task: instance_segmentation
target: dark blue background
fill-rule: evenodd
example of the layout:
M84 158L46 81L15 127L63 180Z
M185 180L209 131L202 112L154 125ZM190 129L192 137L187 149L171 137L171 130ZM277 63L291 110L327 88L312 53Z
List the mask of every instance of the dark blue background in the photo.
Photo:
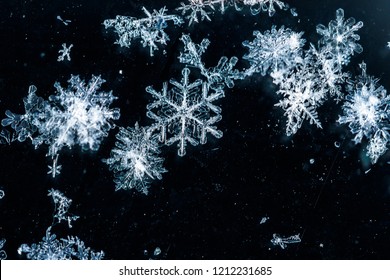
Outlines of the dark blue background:
M114 191L113 176L101 159L108 157L114 144L117 129L112 130L97 153L81 152L79 148L61 151L60 162L63 166L62 174L54 180L47 173L46 146L35 150L29 141L0 146L0 185L7 195L0 201L0 236L7 239L5 249L10 259L20 259L16 251L21 243L38 243L52 221L53 205L46 193L51 188L59 189L74 201L70 211L82 217L69 229L64 225L56 225L53 230L58 236L77 235L95 250L105 250L107 259L148 259L156 247L162 248L160 258L181 259L388 259L390 255L390 175L389 154L384 155L372 168L367 162L363 145L355 146L347 127L337 125L336 120L341 112L340 104L326 102L318 112L324 129L305 124L294 137L285 137L285 118L281 109L273 106L278 100L271 79L255 76L236 83L234 89L227 89L225 98L218 103L222 108L223 119L217 126L225 133L221 140L210 139L205 146L189 147L184 159L177 156L175 145L163 148L164 166L168 171L161 180L153 183L148 196L130 191ZM16 113L24 111L22 100L31 84L37 85L38 95L45 98L54 93L54 82L59 81L64 86L72 73L89 81L92 74L100 75L108 81L103 85L103 90L112 90L119 98L114 105L122 110L118 126L148 125L152 122L146 118L146 106L151 100L144 87L151 85L158 89L170 78L180 79L181 65L177 58L183 46L179 40L182 33L188 33L196 43L207 36L212 42L204 58L207 66L214 66L222 55L242 57L247 51L240 42L253 39L252 30L266 31L274 24L305 32L304 38L311 43L319 39L314 29L318 23L326 24L333 19L337 8L344 8L346 18L353 17L364 22L364 26L359 32L364 52L355 56L346 70L358 74L358 65L363 59L367 64L369 73L381 79L380 83L390 90L390 50L385 47L390 38L390 3L386 1L308 1L285 1L297 8L299 16L294 18L289 12L279 10L271 19L267 14L251 15L248 9L238 12L230 7L223 15L217 12L212 17L212 22L203 22L190 26L174 27L171 23L166 30L171 39L163 56L162 49L150 58L148 48L142 48L138 40L129 50L112 44L116 38L112 30L106 31L101 22L117 15L143 16L141 7L158 9L165 5L172 13L181 1L26 1L0 0L0 113L8 109ZM286 236L300 234L302 241L283 250L270 243L273 232ZM74 44L71 62L56 62L61 43ZM67 27L56 19L57 15L72 21ZM259 224L263 216L271 217L266 224ZM241 59L238 68L249 66ZM194 70L192 80L200 77ZM340 148L335 147L334 142L341 142Z

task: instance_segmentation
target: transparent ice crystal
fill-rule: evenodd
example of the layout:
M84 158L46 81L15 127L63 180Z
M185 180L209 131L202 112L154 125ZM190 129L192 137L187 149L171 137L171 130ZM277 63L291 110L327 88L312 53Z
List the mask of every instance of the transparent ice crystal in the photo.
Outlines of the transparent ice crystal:
M187 143L194 145L206 144L208 132L217 138L221 138L223 133L213 125L222 119L220 107L213 104L213 102L224 96L224 91L210 88L209 84L199 79L190 84L189 77L190 71L187 67L182 70L183 79L179 82L173 79L170 80L171 89L168 83L164 83L161 91L157 91L150 86L145 89L150 93L156 101L147 105L147 116L155 121L155 125L160 131L160 141L168 145L178 142L178 156L185 156Z
M341 65L348 64L351 56L355 53L361 53L363 50L362 46L356 42L360 40L360 35L354 33L364 26L362 21L356 22L356 20L352 17L344 21L344 10L340 8L336 12L336 19L329 22L328 27L321 24L317 25L317 33L321 35L320 44L323 45L328 45L334 54L337 58L338 63Z
M229 59L225 56L221 57L217 65L214 67L207 68L202 60L202 56L205 52L210 43L209 39L203 39L200 44L194 43L189 35L183 34L180 39L184 45L184 50L180 53L179 60L182 63L186 64L187 66L194 67L199 69L201 74L205 77L210 88L218 90L222 89L226 86L231 89L234 85L234 80L244 79L245 74L241 72L234 68L237 62L238 62L238 58L234 56Z
M51 196L55 205L55 209L53 217L55 221L55 223L59 223L64 220L68 222L69 229L70 228L72 227L71 222L76 220L80 217L69 213L68 212L70 205L71 207L72 200L68 198L62 193L58 190L53 189L50 189L47 196Z
M15 114L8 110L6 112L7 117L1 121L3 126L10 126L15 132L15 136L21 142L30 139L36 148L44 143L50 147L47 155L53 158L53 168L51 172L54 176L58 173L57 157L60 150L65 146L71 148L76 145L80 146L85 150L90 150L97 151L103 139L108 135L108 131L114 127L113 121L118 119L120 115L118 108L110 109L109 107L116 98L112 94L112 92L104 92L99 90L101 86L105 81L99 76L93 76L87 85L79 76L71 75L68 88L63 88L59 83L55 83L57 94L49 97L48 102L36 95L36 86L30 86L28 95L24 100L25 114L21 115Z
M371 76L367 75L366 67L366 63L361 63L360 66L362 73L354 80L349 80L347 87L348 94L342 107L343 111L343 115L339 117L338 122L341 124L348 124L350 130L355 136L353 140L356 144L360 143L365 136L369 141L367 148L367 154L370 158L373 164L377 162L378 158L388 150L387 145L389 140L390 118L390 109L389 111L390 98L383 86L378 84L378 79Z
M96 252L89 247L86 247L83 241L76 236L69 236L66 238L57 239L56 235L51 233L51 227L47 227L46 234L39 243L33 243L32 245L22 244L18 249L18 255L26 254L27 259L34 260L70 260L74 259L83 260L100 260L104 258L104 251Z
M172 21L176 25L180 25L184 22L178 15L165 15L167 9L164 7L159 10L154 10L151 14L145 7L141 8L147 17L139 19L133 17L117 15L115 19L108 19L103 22L105 28L114 28L119 37L119 38L115 43L121 45L119 46L129 48L133 40L137 38L141 38L141 42L144 47L149 47L150 52L150 56L154 56L154 51L159 49L157 44L166 45L170 38L164 30L168 25L168 21Z
M254 31L253 34L255 38L252 42L244 41L243 45L249 49L249 53L243 56L243 58L249 61L251 66L248 70L249 73L260 73L264 76L269 72L287 71L294 66L298 59L300 59L302 55L302 48L306 41L302 38L303 32L298 33L293 31L288 28L285 29L283 26L277 30L274 24L271 29L262 33L259 31Z
M155 179L162 179L162 173L167 171L162 167L163 158L158 157L160 153L158 139L152 135L153 128L141 127L136 123L134 127L120 128L120 130L116 136L117 140L115 147L111 152L110 158L103 160L115 174L115 178L116 190L123 189L134 189L143 193L147 194L151 181Z

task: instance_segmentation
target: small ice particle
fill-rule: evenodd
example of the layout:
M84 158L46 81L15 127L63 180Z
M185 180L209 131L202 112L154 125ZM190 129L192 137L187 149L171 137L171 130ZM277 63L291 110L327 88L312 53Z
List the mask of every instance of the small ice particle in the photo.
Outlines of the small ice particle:
M4 198L5 194L6 193L2 190L0 190L0 199Z
M314 164L315 160L314 159L310 159L309 163L310 161L310 164Z
M340 142L339 141L335 141L334 144L335 147L338 148L340 147Z
M263 224L267 222L268 219L269 221L269 217L265 216L266 217L262 217L260 221L260 224Z
M389 48L390 50L390 42L387 42L387 48Z
M278 234L274 233L273 235L273 239L271 240L272 244L276 246L278 245L283 249L287 248L287 244L300 243L301 241L299 234L284 238L285 237L282 237Z
M158 247L156 247L153 254L155 256L157 256L161 254L161 249Z
M71 43L69 47L66 46L66 43L63 43L62 46L63 48L60 50L59 51L60 56L59 54L57 61L60 62L60 61L64 61L65 57L68 61L71 61L70 54L71 48L73 47L73 43L72 45Z

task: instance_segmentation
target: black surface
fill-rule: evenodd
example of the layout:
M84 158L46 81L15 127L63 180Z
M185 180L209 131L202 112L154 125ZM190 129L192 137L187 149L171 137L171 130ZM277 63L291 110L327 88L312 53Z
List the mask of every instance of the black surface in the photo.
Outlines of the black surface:
M74 201L70 210L81 217L70 230L64 225L56 225L53 231L59 236L76 235L95 250L104 250L108 259L148 259L157 246L162 250L161 258L172 259L388 259L390 255L390 195L389 154L382 156L374 167L365 162L363 145L353 145L347 127L335 124L341 109L334 102L325 103L319 113L324 129L305 124L294 137L285 137L285 119L281 110L273 106L278 101L270 79L257 76L238 82L233 89L227 89L225 98L221 102L223 120L217 125L224 133L222 140L210 139L205 146L189 147L184 159L177 156L175 146L162 148L167 171L162 180L153 183L148 196L130 191L114 191L113 176L101 159L107 158L114 143L117 130L112 130L97 153L84 153L78 148L61 151L62 174L54 180L46 174L48 162L45 146L35 150L29 141L0 146L0 184L6 195L0 202L0 236L8 239L4 249L10 259L20 259L16 251L20 244L39 242L52 221L53 205L46 193L51 188L59 189ZM286 26L296 31L304 31L306 40L314 42L319 39L314 28L319 23L325 24L334 19L336 8L344 8L346 18L353 17L364 22L364 26L359 32L364 52L354 57L346 70L358 73L358 63L363 60L367 63L369 74L378 77L385 88L390 89L390 49L386 49L386 42L390 40L390 2L384 1L285 1L298 9L298 18L279 10L272 19L265 14L253 16L246 10L238 12L231 8L223 14L214 13L212 22L202 22L191 27L168 27L167 32L171 39L163 56L162 49L150 57L148 48L142 48L139 41L128 50L112 44L116 38L113 32L104 30L103 21L118 15L142 16L141 6L157 9L166 5L171 12L181 1L0 1L0 111L23 112L22 98L27 95L28 85L35 84L38 89L37 94L45 98L54 93L53 83L59 80L64 86L72 73L88 80L93 73L106 79L103 89L113 91L119 98L114 105L122 110L118 126L149 125L151 121L146 118L146 105L152 100L145 91L145 86L152 85L159 90L163 82L171 78L179 79L182 67L177 58L182 47L179 39L182 33L188 33L196 43L207 36L212 42L205 56L206 65L214 66L221 55L242 57L247 51L240 42L253 39L252 30L268 30L273 24ZM273 232L286 236L300 234L302 241L283 250L270 243ZM64 42L74 44L71 62L57 63L58 50ZM73 21L67 26L56 19L57 15ZM259 225L262 216L271 217L266 223ZM334 146L335 141L342 143L339 149ZM248 67L242 60L238 67Z

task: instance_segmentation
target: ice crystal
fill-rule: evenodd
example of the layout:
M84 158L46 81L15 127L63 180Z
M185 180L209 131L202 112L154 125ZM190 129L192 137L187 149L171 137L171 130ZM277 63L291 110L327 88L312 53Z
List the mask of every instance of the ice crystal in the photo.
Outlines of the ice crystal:
M62 165L58 165L58 155L59 157L58 153L53 159L52 166L48 166L49 170L47 173L52 175L52 178L54 178L61 173Z
M278 234L273 234L273 237L271 241L273 245L278 246L279 246L283 249L287 248L287 244L300 243L301 241L299 234L288 237L282 237Z
M58 174L58 167L55 161L59 151L65 146L71 148L75 145L79 145L85 150L98 150L101 142L107 135L109 130L113 128L113 120L117 120L120 116L118 108L110 109L109 107L116 98L112 94L112 92L102 92L98 90L105 81L99 76L93 76L87 85L81 80L79 76L71 76L68 88L63 88L58 82L54 85L57 90L57 94L50 96L48 102L36 96L36 86L30 86L28 96L24 100L24 104L26 113L23 115L14 114L7 109L6 114L7 118L2 120L2 125L6 126L10 125L14 130L18 140L22 142L28 138L31 139L36 148L44 143L49 145L49 150L47 155L53 157L53 165L54 169L50 173Z
M2 250L5 244L6 240L7 239L4 238L0 239L0 260L4 260L7 259L7 255L5 251L6 250Z
M243 58L249 61L251 66L247 71L250 73L260 73L264 76L269 72L288 71L297 61L302 55L302 48L305 43L305 40L301 38L304 32L297 33L292 31L288 28L285 29L284 26L277 30L274 24L271 29L262 33L259 31L254 31L253 34L255 38L252 42L244 41L243 45L249 49L249 53L243 56Z
M119 46L129 48L133 40L137 38L141 38L141 42L144 47L149 47L150 55L153 56L155 50L159 50L157 44L166 45L169 40L169 36L165 33L164 29L168 26L168 21L172 21L176 25L180 25L184 22L178 15L165 15L167 9L164 7L159 10L155 10L151 13L143 6L143 11L147 17L139 19L133 17L117 15L115 19L108 19L103 22L105 28L114 28L116 33L119 35L119 39L115 43L121 45Z
M139 127L138 123L136 123L134 128L130 127L126 128L121 128L116 137L118 141L116 142L115 147L111 152L111 157L107 159L103 160L115 174L116 190L123 189L134 189L143 193L147 194L151 181L155 179L162 179L162 173L167 171L162 167L163 159L159 157L160 150L158 140L150 133L154 130L151 128Z
M198 143L205 144L207 140L207 133L210 133L217 138L221 138L223 133L213 125L221 120L221 109L212 103L225 95L224 92L220 90L211 89L207 83L203 82L199 79L192 83L189 82L190 69L184 68L182 72L183 77L181 82L171 79L170 83L173 87L169 90L168 83L164 83L162 91L158 92L151 87L147 87L146 91L153 95L151 96L156 100L147 106L147 116L155 121L161 133L160 141L168 145L178 142L178 156L185 156L187 142L193 145L197 145Z
M367 154L374 165L380 156L387 151L387 144L389 140L389 125L390 113L389 109L390 99L384 87L378 84L378 79L368 75L366 71L366 64L362 63L360 66L362 73L354 80L349 80L347 87L348 94L342 107L343 111L343 115L339 117L338 122L341 124L348 124L350 130L355 136L353 140L356 144L361 142L364 136L370 141L367 148Z
M390 50L390 42L387 42L387 48L389 48Z
M4 198L5 194L6 193L2 190L0 190L0 199Z
M237 57L232 56L229 60L226 56L221 57L217 65L217 66L208 68L205 66L201 58L203 54L206 50L210 43L209 39L203 39L200 44L195 44L192 40L190 36L183 34L180 40L184 43L184 51L180 53L179 58L180 62L192 67L198 68L203 76L206 78L209 85L212 89L222 89L226 86L230 88L234 87L234 80L242 79L246 76L236 69L233 69L238 61Z
M321 24L317 25L317 33L321 35L320 44L329 46L332 51L337 58L338 63L341 65L348 64L351 56L355 53L360 53L364 50L361 45L356 42L360 40L359 35L354 32L358 31L363 25L363 22L360 21L356 23L356 20L352 17L344 21L344 10L339 8L336 12L336 20L331 20L327 28Z
M83 241L77 237L69 236L66 238L57 239L56 235L51 233L51 227L47 227L46 234L39 243L33 243L32 245L22 244L18 249L18 255L26 254L27 259L34 260L70 260L74 259L85 260L100 260L104 258L104 251L97 252L93 251L90 247L86 247Z
M289 6L285 3L283 1L277 0L243 0L243 4L246 5L250 6L251 14L256 15L261 12L268 12L268 14L271 18L275 13L276 11L275 7L278 7L282 10L288 10Z
M218 4L220 7L220 11L223 12L225 11L225 4L226 0L189 0L189 1L188 5L182 2L180 7L176 9L182 12L182 14L185 18L189 20L189 25L190 25L194 22L199 23L197 22L202 21L206 19L211 22L211 18L209 16L210 12L211 14L215 9ZM189 14L185 16L188 12Z
M70 228L72 227L71 222L76 220L80 217L78 216L67 213L72 202L72 200L68 198L62 193L58 190L52 189L48 191L48 196L51 196L55 205L55 209L53 217L55 221L55 223L61 223L62 219L63 220L68 222L69 229Z
M28 96L23 99L25 110L25 114L21 115L19 114L15 114L8 110L7 109L5 113L7 117L1 121L2 126L10 126L15 132L15 137L18 141L23 142L28 138L32 140L38 129L38 127L42 125L46 116L45 110L49 106L47 102L43 100L43 98L39 97L35 94L37 89L34 85L29 86Z
M305 119L309 120L310 124L314 124L321 129L322 127L318 117L317 107L323 103L325 94L323 89L318 82L320 82L307 61L304 61L302 65L296 70L290 73L279 86L280 87L277 93L282 95L283 99L278 102L275 106L279 106L285 110L285 114L287 118L286 134L289 135L295 134L302 124Z
M66 43L64 43L62 44L62 48L63 49L59 50L59 55L57 60L58 62L63 61L66 59L69 61L71 61L70 53L72 46L73 48L73 43L72 45L71 43L69 47L66 46Z

